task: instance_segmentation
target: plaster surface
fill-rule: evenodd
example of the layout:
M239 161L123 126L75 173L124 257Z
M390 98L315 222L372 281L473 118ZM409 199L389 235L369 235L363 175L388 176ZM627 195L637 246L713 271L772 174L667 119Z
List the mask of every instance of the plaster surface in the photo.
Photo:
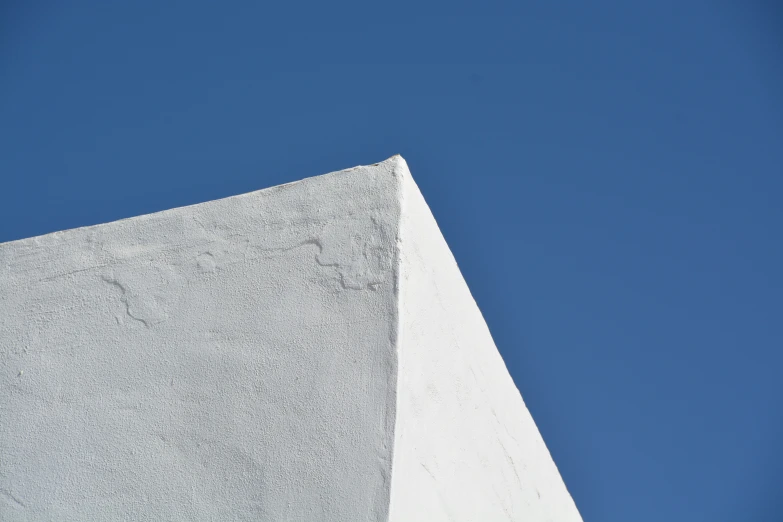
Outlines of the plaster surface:
M401 192L400 295L397 400L390 517L391 522L472 522L485 521L578 522L581 518L535 425L491 337L489 330L425 201L410 175L405 175Z
M499 355L453 259L401 156L375 165L354 168L248 194L97 226L65 231L0 245L0 521L212 520L229 521L573 521L580 517Z

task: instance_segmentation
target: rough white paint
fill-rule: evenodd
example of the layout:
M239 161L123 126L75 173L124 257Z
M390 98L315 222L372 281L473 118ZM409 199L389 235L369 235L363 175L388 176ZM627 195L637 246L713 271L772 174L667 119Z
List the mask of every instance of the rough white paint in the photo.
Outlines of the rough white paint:
M231 198L92 227L66 231L0 245L0 521L216 520L291 521L571 521L580 519L443 240L401 157Z

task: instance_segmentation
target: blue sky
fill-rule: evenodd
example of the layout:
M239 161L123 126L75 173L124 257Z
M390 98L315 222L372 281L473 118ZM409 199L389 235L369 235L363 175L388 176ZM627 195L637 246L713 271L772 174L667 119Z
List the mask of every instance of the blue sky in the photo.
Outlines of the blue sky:
M403 154L430 205L518 385L586 522L767 521L783 519L783 233L783 41L781 8L759 1L466 3L452 2L221 2L185 1L8 1L0 6L0 242L219 198Z

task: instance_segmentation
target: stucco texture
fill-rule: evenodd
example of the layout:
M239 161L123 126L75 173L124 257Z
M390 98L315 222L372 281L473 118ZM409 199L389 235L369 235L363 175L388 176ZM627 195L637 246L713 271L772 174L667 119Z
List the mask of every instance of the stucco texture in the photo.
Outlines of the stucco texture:
M0 245L0 521L388 521L576 521L580 518L486 328L455 263L401 156L375 165L354 168L248 194L96 226L55 233Z

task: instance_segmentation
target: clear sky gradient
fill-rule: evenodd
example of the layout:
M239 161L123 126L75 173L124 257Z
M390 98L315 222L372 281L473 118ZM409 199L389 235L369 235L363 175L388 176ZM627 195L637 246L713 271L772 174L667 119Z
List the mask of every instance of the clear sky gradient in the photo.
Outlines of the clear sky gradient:
M672 1L516 2L389 2L19 1L0 2L0 242L221 198L402 154L429 203L521 391L586 522L769 522L783 519L783 17L775 2Z

